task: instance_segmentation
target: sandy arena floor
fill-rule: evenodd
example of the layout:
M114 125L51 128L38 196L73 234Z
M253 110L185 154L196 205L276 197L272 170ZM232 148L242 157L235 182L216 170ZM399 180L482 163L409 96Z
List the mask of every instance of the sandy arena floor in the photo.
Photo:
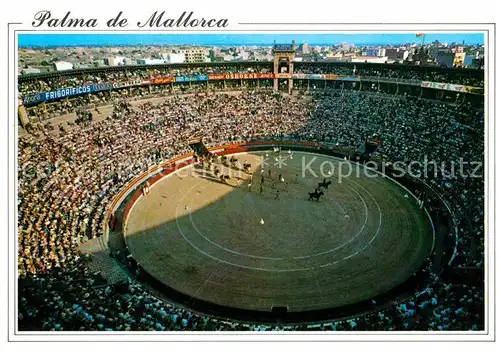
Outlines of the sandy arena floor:
M369 299L400 284L419 268L431 247L433 234L429 219L402 187L372 171L377 177L367 177L361 167L356 174L356 166L342 160L319 155L283 151L279 154L259 152L235 155L239 162L247 161L252 164L252 178L250 188L250 174L232 171L232 178L225 184L200 167L191 166L165 178L152 187L150 194L138 200L130 214L126 226L126 242L135 259L151 274L172 288L191 297L222 305L246 309L269 311L272 306L287 306L291 312L335 307ZM334 165L324 165L324 173L333 172L331 185L319 202L308 200L308 192L312 192L323 178L319 176L321 164L327 160ZM260 195L261 163L263 159L270 165L272 178L268 177L269 166L265 168L263 190ZM302 177L302 166L313 160L311 168L319 177L314 177L309 171ZM338 184L340 170L346 173L349 165L353 170L351 176L343 178ZM277 181L280 173L288 184ZM230 169L223 167L224 174Z

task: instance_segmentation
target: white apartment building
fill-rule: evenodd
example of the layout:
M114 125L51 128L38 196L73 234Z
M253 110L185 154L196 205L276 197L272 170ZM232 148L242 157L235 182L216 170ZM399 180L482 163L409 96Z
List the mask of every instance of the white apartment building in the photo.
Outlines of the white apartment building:
M207 48L188 48L186 49L182 49L178 51L185 56L185 62L190 63L202 62L206 62L209 53Z
M72 70L73 68L73 64L69 62L62 61L58 61L53 63L54 67L55 70L57 71Z

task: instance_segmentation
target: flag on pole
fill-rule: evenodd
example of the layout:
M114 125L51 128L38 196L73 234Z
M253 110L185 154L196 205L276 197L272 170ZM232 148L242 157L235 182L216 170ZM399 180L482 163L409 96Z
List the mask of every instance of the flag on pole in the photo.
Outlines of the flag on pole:
M423 33L418 33L417 32L416 37L420 37L426 35Z

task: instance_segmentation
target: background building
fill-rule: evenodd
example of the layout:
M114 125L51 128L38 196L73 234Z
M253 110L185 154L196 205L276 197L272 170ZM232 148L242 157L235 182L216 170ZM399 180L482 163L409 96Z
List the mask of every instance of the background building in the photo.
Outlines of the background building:
M454 67L453 66L455 55L454 53L449 52L447 53L438 53L435 59L438 66L450 67Z
M119 66L124 65L124 61L126 58L121 56L118 56L114 57L109 57L104 59L105 64L109 66Z
M19 70L22 75L27 74L38 74L42 71L40 69L29 67Z
M57 61L53 63L54 67L54 70L58 71L71 70L73 69L73 64L69 62L61 61Z
M201 62L205 62L210 60L208 56L208 49L206 48L189 48L187 49L183 49L179 50L180 54L184 55L185 59L185 62L190 63Z
M137 64L140 65L154 65L165 64L168 62L164 59L137 59Z

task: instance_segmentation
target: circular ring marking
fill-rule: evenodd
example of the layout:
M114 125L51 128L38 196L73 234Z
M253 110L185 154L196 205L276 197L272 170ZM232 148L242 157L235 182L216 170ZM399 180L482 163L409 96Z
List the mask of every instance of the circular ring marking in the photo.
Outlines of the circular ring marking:
M340 245L332 249L309 255L290 257L274 257L258 256L240 252L227 248L213 241L204 234L196 225L192 217L192 212L189 210L188 212L191 223L196 232L204 239L213 245L230 253L236 254L241 256L245 256L251 258L273 260L291 260L305 259L314 257L330 253L335 251L353 242L364 230L366 226L368 219L368 208L364 199L353 187L347 186L356 193L364 204L365 212L365 220L363 225L356 235L347 241ZM180 201L184 200L187 196L191 188L184 195ZM176 211L176 213L176 219L178 216Z
M359 184L357 182L351 181L362 189L368 194L369 194L377 206L379 213L379 224L377 229L374 235L370 241L361 249L357 251L352 254L345 257L341 260L336 261L321 265L312 267L297 268L287 269L270 269L266 268L254 267L238 264L217 258L202 250L198 247L186 237L179 223L178 218L178 209L180 205L176 208L176 224L178 229L184 240L190 244L194 248L199 252L210 258L219 262L237 267L248 269L264 271L271 272L286 272L305 271L312 270L325 267L330 266L353 257L357 255L365 249L372 243L379 234L382 222L382 215L380 207L378 203L372 194ZM189 188L187 192L184 196L192 189L202 182L199 182Z

